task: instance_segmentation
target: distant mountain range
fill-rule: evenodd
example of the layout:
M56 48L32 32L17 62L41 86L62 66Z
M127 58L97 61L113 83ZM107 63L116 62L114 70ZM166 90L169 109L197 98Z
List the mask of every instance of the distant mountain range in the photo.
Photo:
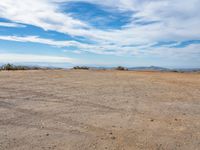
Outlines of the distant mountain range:
M164 71L168 71L171 69L160 67L155 66L152 66L148 67L131 67L127 69L132 70L151 70Z
M161 71L165 72L163 71L174 72L200 72L200 68L177 68L171 69L162 67L154 66L144 66L140 67L124 67L131 71L148 71L146 70L155 71ZM47 64L45 65L41 63L42 64L35 65L27 63L24 63L23 67L24 66L33 67L37 67L49 69L63 69L61 68L66 69L73 68L73 66L71 63L68 68L64 67L59 67L59 64L55 65L53 64L51 65ZM90 69L99 70L111 70L117 68L115 67L89 67ZM5 64L0 63L0 67L1 66ZM16 63L15 65L21 65Z
M200 68L176 68L172 69L161 67L153 66L149 66L151 67L132 67L127 69L132 70L147 70L160 71L164 71L179 72L199 72L200 70Z
M146 67L148 66L145 66L141 67L127 67L128 70L133 71L148 71L146 70L155 71L164 71L168 72L166 71L171 72L200 72L200 68L176 68L172 69L161 67L156 66L152 66ZM109 69L115 69L115 67L91 67L91 69L103 70L104 68L104 70Z
M200 72L200 68L176 68L172 69L161 67L153 66L149 66L151 67L132 67L127 69L132 70L147 70L160 71L164 71L179 72Z

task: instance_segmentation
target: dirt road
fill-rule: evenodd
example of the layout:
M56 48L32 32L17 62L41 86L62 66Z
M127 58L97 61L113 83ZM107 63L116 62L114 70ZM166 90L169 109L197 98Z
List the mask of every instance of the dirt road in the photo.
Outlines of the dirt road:
M107 150L180 150L200 150L200 74L184 73L135 72L119 71L78 71L50 70L48 71L20 71L0 72L0 150Z

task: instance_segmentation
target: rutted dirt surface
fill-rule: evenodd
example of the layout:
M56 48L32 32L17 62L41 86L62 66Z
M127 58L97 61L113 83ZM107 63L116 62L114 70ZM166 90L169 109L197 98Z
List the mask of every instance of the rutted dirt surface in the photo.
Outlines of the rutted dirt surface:
M78 71L51 70L47 71L22 71L0 72L0 150L101 150L147 150L200 150L200 74L196 73L171 73L149 72L103 71Z

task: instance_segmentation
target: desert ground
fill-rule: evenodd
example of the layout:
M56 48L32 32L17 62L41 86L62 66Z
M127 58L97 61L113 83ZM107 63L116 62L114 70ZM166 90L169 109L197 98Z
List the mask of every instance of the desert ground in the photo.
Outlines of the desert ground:
M0 150L200 150L200 73L175 73L142 71L105 71L63 70L40 70L36 71L0 71Z

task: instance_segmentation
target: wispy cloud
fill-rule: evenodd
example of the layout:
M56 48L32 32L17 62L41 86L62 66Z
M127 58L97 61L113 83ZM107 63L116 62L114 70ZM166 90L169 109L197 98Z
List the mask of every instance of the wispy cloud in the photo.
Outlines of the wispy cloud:
M27 42L44 44L57 47L62 47L64 48L72 46L78 48L72 52L76 53L81 54L81 52L88 52L97 54L101 54L120 55L118 56L128 54L138 56L145 56L143 55L149 56L153 55L154 56L171 57L188 56L192 56L193 54L198 55L196 54L200 55L200 44L198 43L191 43L187 45L185 45L181 47L181 42L176 42L163 44L159 46L154 46L158 43L153 43L137 45L120 45L122 44L114 45L106 45L102 46L97 44L92 45L88 44L84 44L76 41L61 41L49 39L41 38L37 36L25 36L21 37L17 36L0 36L0 40L4 40L22 42ZM65 53L68 50L64 50ZM179 47L176 46L179 45Z
M27 42L38 43L45 44L53 46L61 47L74 46L79 46L79 45L81 46L82 44L78 42L74 41L58 41L50 39L41 38L37 36L0 36L0 40L14 41L21 42Z
M0 63L77 63L77 60L71 58L65 57L53 56L39 55L23 54L18 54L6 53L2 53L4 54L0 54Z
M7 27L25 27L25 25L15 23L1 22L0 21L0 26Z
M55 5L49 1L45 0L36 0L32 1L28 0L20 1L22 0L2 0L0 4L0 17L5 18L11 20L15 22L21 22L19 23L29 24L43 28L45 30L53 30L61 32L68 33L79 32L79 29L88 27L86 26L88 25L78 20L74 19L67 14L63 14L63 13L59 11L58 5Z

